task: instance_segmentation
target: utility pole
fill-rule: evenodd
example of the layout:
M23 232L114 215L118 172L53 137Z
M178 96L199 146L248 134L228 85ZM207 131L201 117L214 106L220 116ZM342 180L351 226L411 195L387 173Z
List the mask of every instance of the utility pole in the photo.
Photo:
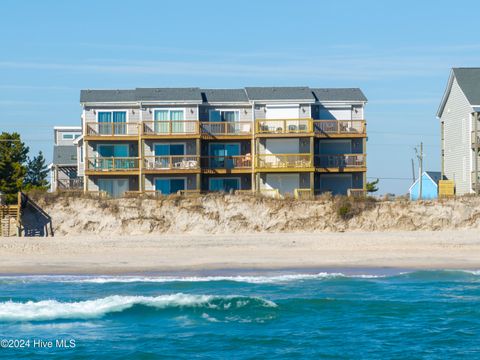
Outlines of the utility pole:
M415 183L416 179L414 165L414 161L412 157L411 161L412 171L412 184Z
M422 198L422 190L423 165L423 142L421 142L420 145L420 150L419 152L417 148L415 148L416 155L418 159L419 163L419 200L423 199Z

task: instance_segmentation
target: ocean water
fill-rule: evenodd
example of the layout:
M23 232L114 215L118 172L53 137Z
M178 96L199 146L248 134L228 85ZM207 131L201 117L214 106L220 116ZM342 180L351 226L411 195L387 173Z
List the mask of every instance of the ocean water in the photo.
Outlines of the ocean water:
M157 359L197 358L206 359L468 359L480 358L480 271L427 271L376 273L310 272L303 273L271 272L251 274L142 276L5 276L0 279L0 358L13 359Z

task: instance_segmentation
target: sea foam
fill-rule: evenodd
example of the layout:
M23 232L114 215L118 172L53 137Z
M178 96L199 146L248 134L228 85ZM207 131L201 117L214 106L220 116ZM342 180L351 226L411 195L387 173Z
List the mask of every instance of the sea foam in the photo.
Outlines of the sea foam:
M54 282L77 283L107 284L108 283L136 283L134 282L155 283L186 282L211 282L226 281L256 284L281 283L306 280L316 280L338 278L364 278L364 279L385 277L385 275L361 274L348 275L341 273L335 273L321 272L314 274L292 274L270 275L254 275L248 276L244 275L232 276L135 276L58 276L54 275L48 276L29 276L7 277L0 277L0 282L2 281L10 283L15 282Z
M115 295L97 299L75 302L60 302L55 300L51 300L20 302L9 301L0 303L0 321L40 321L62 319L87 319L98 318L110 313L122 312L136 305L141 305L161 309L171 308L202 307L209 309L223 310L241 308L251 304L263 307L276 307L277 305L271 301L256 297L250 297L231 295L224 296L204 295L198 295L178 293L179 294L162 295L154 297L144 296L125 296Z

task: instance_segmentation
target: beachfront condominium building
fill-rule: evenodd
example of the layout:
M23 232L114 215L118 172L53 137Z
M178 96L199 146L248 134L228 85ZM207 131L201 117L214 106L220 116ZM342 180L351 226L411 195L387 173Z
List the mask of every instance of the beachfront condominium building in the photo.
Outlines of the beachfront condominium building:
M132 90L81 90L83 136L78 142L82 152L78 167L84 178L84 191L103 191L115 197L128 191L143 192L155 191L167 194L187 192L252 191L275 195L311 195L315 193L330 192L334 194L363 193L366 185L366 127L364 109L367 100L360 89L323 89L304 87L249 87L242 89L154 88L139 88Z
M54 126L54 139L53 160L49 167L50 169L50 190L53 191L59 190L82 189L83 187L83 178L78 176L78 155L77 153L78 149L76 143L82 134L82 128L78 126Z
M442 176L454 181L456 194L480 193L480 173L479 155L480 137L480 68L452 68L446 89L437 113L441 123L441 152Z

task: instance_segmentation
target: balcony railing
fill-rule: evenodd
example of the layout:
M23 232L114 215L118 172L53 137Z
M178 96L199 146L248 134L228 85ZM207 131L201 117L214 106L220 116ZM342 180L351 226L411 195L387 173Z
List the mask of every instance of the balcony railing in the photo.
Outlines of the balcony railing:
M252 131L252 122L248 121L236 121L232 122L201 122L201 128L202 134L209 135L225 135L251 135Z
M202 157L202 167L210 169L233 169L252 168L252 156L249 154L246 155L232 156L212 156Z
M87 163L87 170L96 171L133 171L139 169L139 158L135 157L98 157L96 158L88 158Z
M366 166L366 154L335 154L333 155L315 155L315 166L325 168L360 168Z
M199 155L172 155L170 156L146 156L144 160L144 166L145 170L180 170L199 169Z
M313 129L315 133L328 134L366 134L366 126L364 120L313 120Z
M146 135L194 135L199 134L199 122L196 120L190 120L186 121L182 120L183 121L143 121L143 134Z
M282 168L308 168L313 166L312 162L312 158L311 154L258 154L256 158L256 167L261 168L281 169Z
M62 190L67 190L82 189L83 187L83 177L76 177L78 178L64 179L58 179L57 182L57 189Z
M139 124L130 122L120 122L116 123L112 122L86 122L86 131L85 135L90 136L130 136L139 134Z
M256 130L257 134L293 134L312 133L312 123L311 119L262 119L256 121Z

